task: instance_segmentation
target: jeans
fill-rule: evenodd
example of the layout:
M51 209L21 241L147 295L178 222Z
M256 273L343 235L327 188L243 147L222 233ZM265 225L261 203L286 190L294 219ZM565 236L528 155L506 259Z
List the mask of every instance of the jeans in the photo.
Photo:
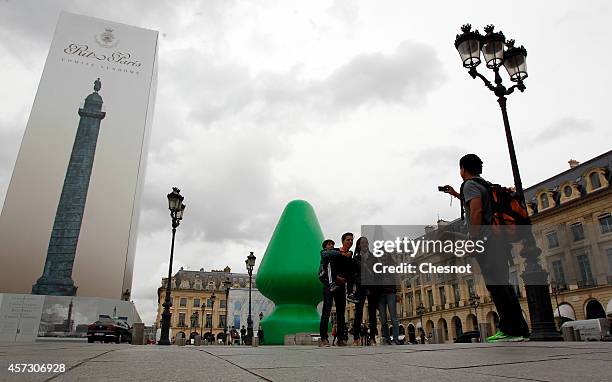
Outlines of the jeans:
M380 299L379 306L382 332L384 339L390 341L388 324L387 317L387 309L388 307L390 318L392 323L393 331L393 339L395 342L399 341L399 324L397 316L396 305L396 293L395 292L391 293L383 293Z
M354 340L358 340L361 336L363 329L362 330L363 311L366 299L365 292L362 287L358 287L355 293L355 297L358 298L358 302L355 305L355 316L353 324L353 336Z
M499 330L508 335L515 336L529 336L529 328L522 314L521 307L513 286L509 282L509 268L507 259L510 257L511 246L508 244L499 243L492 240L486 244L486 250L484 254L477 255L476 258L481 269L486 285L499 315Z
M337 328L337 336L343 340L343 334L345 330L345 319L346 297L346 290L344 285L339 285L337 289L333 292L330 291L328 284L323 287L323 295L324 295L322 312L320 324L320 336L321 340L328 340L328 330L329 320L333 303L335 301L336 306Z
M369 331L369 336L370 340L374 341L377 333L377 322L376 311L379 307L380 297L381 299L381 294L374 288L370 288L367 293L368 309Z

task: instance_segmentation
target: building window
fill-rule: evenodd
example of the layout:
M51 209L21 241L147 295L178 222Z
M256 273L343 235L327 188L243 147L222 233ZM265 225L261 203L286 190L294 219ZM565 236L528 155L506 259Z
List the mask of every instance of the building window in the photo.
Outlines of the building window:
M446 287L443 286L439 287L440 301L440 302L442 306L446 305L446 299L445 288Z
M559 247L559 243L558 238L556 231L554 231L546 234L547 239L548 243L548 248L550 249L554 248Z
M185 327L185 313L179 313L178 322L178 327Z
M212 314L206 314L205 328L212 328Z
M234 327L239 329L240 328L241 318L240 320L240 315L234 315L234 325L233 325Z
M559 260L552 262L552 267L554 279L555 282L559 284L565 284L565 277L562 262Z
M219 318L219 327L225 328L226 326L226 315L220 315Z
M207 301L206 307L207 305L207 308L213 308L213 300L209 299Z
M429 307L433 307L434 305L433 291L430 289L428 289L427 292Z
M593 171L589 176L589 178L591 186L591 191L597 190L598 189L602 186L600 178L599 173L598 171Z
M192 316L193 317L192 320L193 320L191 324L192 327L199 327L199 321L200 323L199 316L198 312L194 312Z
M405 296L407 296L407 304L408 316L412 316L413 314L413 306L414 304L413 297L412 293L409 293ZM608 257L609 257L610 260L612 257L612 251L609 252L611 252Z
M200 299L198 298L194 298L193 303L193 307L200 307Z
M179 305L181 307L186 307L187 305L187 298L180 298Z
M609 213L602 215L598 218L600 225L602 235L608 233L612 232L612 215Z
M415 293L416 295L416 300L419 305L422 304L422 297L421 292L420 290Z
M581 281L582 286L594 286L594 282L591 270L589 259L586 254L582 254L577 256L577 260L579 265Z
M454 299L455 303L457 304L460 302L461 298L460 292L460 288L459 284L453 284L452 289L453 287Z
M226 308L226 300L220 300L220 308Z
M577 222L579 223L574 223L570 225L573 238L573 241L577 242L582 240L585 238L582 223Z
M476 292L473 279L467 279L466 282L468 288L468 292L469 296L472 296L476 294Z
M608 269L608 274L611 275L612 275L612 248L608 248L607 251Z
M566 197L571 197L573 192L573 188L569 185L567 185L563 188L563 192Z
M543 210L549 208L550 204L549 203L548 194L545 192L540 195L540 209Z

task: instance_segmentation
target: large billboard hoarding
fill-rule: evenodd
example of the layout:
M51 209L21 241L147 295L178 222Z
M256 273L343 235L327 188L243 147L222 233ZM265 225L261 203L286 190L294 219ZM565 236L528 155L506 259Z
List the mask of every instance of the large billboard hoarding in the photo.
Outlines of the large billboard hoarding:
M149 132L153 114L157 75L157 54L158 32L150 30L64 12L60 15L8 189L0 220L0 292L69 295L128 299L131 292L140 196L143 183Z

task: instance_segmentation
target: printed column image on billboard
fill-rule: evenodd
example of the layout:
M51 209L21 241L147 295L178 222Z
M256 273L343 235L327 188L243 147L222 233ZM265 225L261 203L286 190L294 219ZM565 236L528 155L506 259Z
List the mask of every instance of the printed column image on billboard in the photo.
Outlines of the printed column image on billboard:
M157 75L157 53L158 33L151 30L63 12L58 22L25 131L0 218L0 292L82 296L129 299L131 289L141 188L143 184L149 132L153 114Z

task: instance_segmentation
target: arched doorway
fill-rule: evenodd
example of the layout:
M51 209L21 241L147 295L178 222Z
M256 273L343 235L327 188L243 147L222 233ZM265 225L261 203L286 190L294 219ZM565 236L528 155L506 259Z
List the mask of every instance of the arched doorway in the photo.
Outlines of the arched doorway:
M428 320L426 323L425 327L425 331L426 335L428 338L433 338L434 324L432 320Z
M490 329L491 329L493 334L497 332L499 325L499 317L496 311L491 311L487 313L486 320L486 321L489 325Z
M408 326L408 338L410 343L416 343L416 329L415 327L411 322Z
M214 337L212 333L209 331L205 333L204 333L203 337L205 341L210 342L214 341Z
M560 304L553 311L556 324L558 328L561 328L561 325L566 322L576 320L575 312L571 304L565 302Z
M463 333L463 329L461 320L458 316L454 316L451 320L451 324L453 341L459 336Z
M447 342L449 339L449 335L448 326L446 321L444 318L440 318L438 321L437 327L443 329L444 337L441 339L445 342Z
M478 323L477 319L475 315L470 313L466 318L466 324L467 328L465 328L469 331L473 331L478 330Z
M586 312L586 319L606 318L605 310L599 301L592 299L592 300L588 301L585 308Z

